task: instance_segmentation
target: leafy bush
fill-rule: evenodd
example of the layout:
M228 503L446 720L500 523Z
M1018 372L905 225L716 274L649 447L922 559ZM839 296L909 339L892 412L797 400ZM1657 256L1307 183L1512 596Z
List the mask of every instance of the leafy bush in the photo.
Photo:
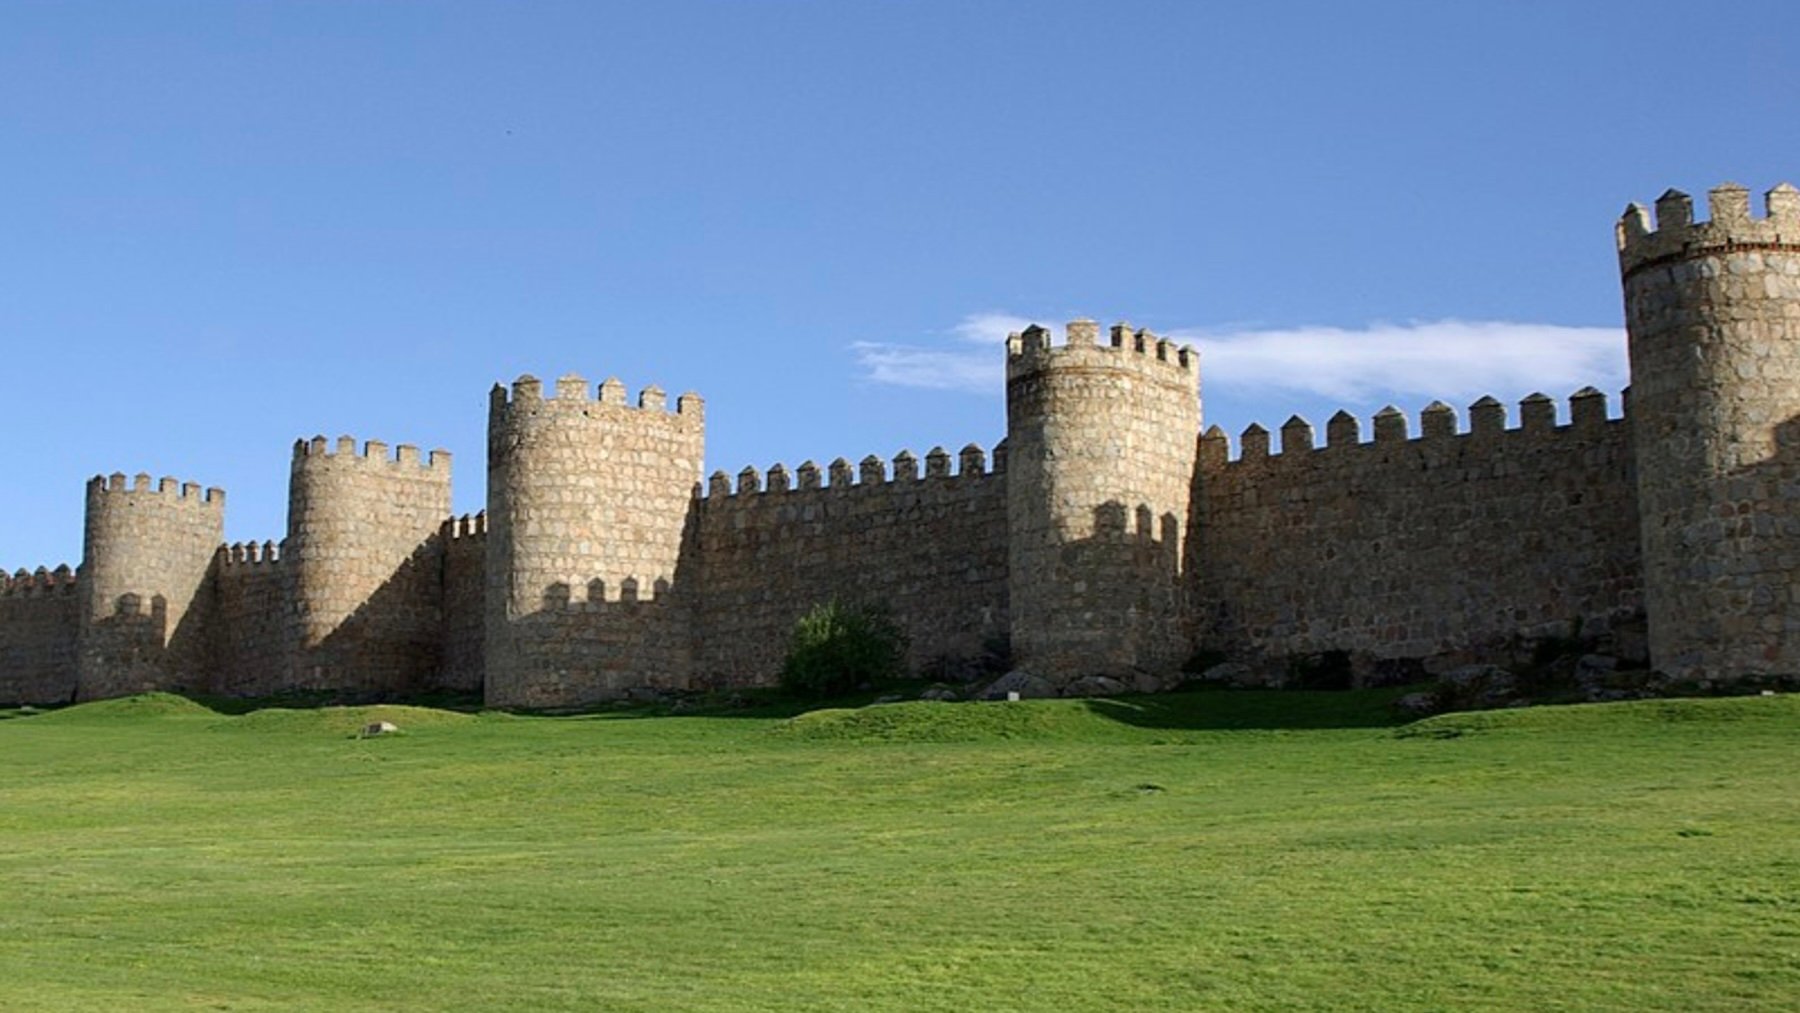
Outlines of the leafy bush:
M798 696L827 697L845 694L864 684L894 678L902 674L906 638L885 608L872 605L851 606L834 599L815 606L795 623L780 678L782 688Z
M1354 681L1352 664L1349 654L1342 650L1330 650L1318 654L1299 656L1289 660L1289 683L1295 688L1306 690L1338 691L1351 689Z

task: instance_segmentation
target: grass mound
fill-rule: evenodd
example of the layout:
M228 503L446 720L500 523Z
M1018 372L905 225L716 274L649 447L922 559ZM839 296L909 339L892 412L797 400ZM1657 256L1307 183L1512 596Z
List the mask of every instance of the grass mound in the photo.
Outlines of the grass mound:
M936 701L919 701L878 705L853 709L826 709L804 713L775 725L772 732L794 739L835 742L972 742L1018 740L1073 740L1117 736L1118 724L1095 713L1081 700L1035 700L1014 702L955 703Z
M221 730L271 733L316 734L350 736L372 723L387 721L397 726L402 734L419 729L466 724L476 720L475 715L425 707L401 705L367 705L311 708L265 708L232 718L220 726Z
M1661 699L1452 713L1425 719L1394 730L1399 738L1454 738L1472 734L1505 733L1600 733L1619 734L1677 725L1698 726L1800 721L1800 694L1769 697L1740 697Z
M215 718L220 716L204 705L181 695L163 692L153 692L79 704L43 713L40 719L53 721L138 720L174 717L188 718L199 717Z
M1791 1010L1800 991L1800 883L1793 874L1800 831L1800 697L1692 700L1445 716L1413 727L1480 730L1455 742L1394 738L1387 690L1308 694L1229 692L1009 703L908 703L780 717L596 712L565 717L462 714L422 706L310 707L274 700L243 716L168 696L115 701L0 724L0 1007L37 1010L299 1009L728 1011L777 1009L1153 1011L1208 1009L1568 1009ZM406 732L395 743L345 739L365 722L388 719Z

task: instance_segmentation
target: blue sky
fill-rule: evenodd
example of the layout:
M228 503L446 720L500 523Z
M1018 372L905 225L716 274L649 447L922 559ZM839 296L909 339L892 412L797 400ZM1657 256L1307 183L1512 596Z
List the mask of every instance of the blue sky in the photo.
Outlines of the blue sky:
M290 442L319 432L445 447L456 454L456 509L481 508L486 390L496 379L571 372L706 396L709 470L996 441L1004 428L996 336L1012 320L1120 319L1197 338L1203 350L1206 417L1233 432L1302 411L1319 427L1340 403L1365 417L1390 400L1412 413L1428 402L1624 384L1612 223L1626 202L1735 179L1758 191L1799 175L1800 4L1094 3L41 3L0 1L0 375L10 393L9 437L0 441L0 567L78 561L83 480L98 472L167 474L227 488L230 539L281 537Z

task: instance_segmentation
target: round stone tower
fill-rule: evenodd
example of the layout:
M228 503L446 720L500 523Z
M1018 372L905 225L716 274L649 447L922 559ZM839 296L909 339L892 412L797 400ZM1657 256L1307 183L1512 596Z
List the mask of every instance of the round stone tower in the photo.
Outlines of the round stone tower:
M1096 322L1081 319L1068 324L1066 344L1052 347L1048 330L1034 326L1007 339L1007 512L1009 528L1009 608L1013 656L1020 667L1058 683L1091 674L1126 675L1137 669L1166 672L1180 664L1190 647L1182 611L1180 560L1188 519L1200 418L1197 353L1146 332L1118 324L1102 342Z
M390 695L423 689L438 668L441 599L439 531L451 508L451 462L449 453L434 449L423 462L417 447L401 444L391 457L386 443L370 440L359 449L353 437L339 437L334 447L322 436L294 444L290 475L288 531L283 557L292 573L291 639L293 672L288 688L366 695Z
M538 379L523 375L509 391L497 384L490 396L485 623L487 701L498 706L571 706L616 696L637 686L683 687L691 664L691 626L681 605L677 572L690 545L688 521L701 474L704 433L703 406L698 395L684 394L671 414L661 388L647 387L631 407L622 384L610 379L595 392L581 376L564 376L547 399Z
M87 485L83 560L78 588L80 599L77 644L77 696L81 699L99 699L152 690L184 689L203 690L210 659L210 567L223 538L224 492L164 477L153 488L149 474L138 474L129 487L123 473L94 478Z
M1681 678L1728 679L1748 674L1800 673L1800 513L1800 500L1793 491L1800 463L1800 193L1784 183L1766 195L1766 217L1752 217L1749 192L1729 183L1710 192L1710 221L1694 222L1691 198L1672 189L1657 200L1654 230L1645 207L1630 205L1617 227L1631 366L1630 414L1636 459L1651 661L1661 672Z

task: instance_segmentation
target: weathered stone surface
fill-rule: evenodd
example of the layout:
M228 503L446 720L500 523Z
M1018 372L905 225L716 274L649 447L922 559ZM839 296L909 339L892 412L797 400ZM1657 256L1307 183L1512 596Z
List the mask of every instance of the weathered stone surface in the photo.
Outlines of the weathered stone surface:
M943 685L935 685L925 689L920 695L920 700L953 701L960 699L960 694L955 688Z
M1199 673L1198 680L1202 683L1243 688L1260 685L1262 681L1248 664L1237 662L1224 662L1210 667Z
M985 700L1007 700L1010 693L1017 693L1020 699L1050 698L1058 695L1056 688L1049 680L1022 669L1017 669L1000 677L980 692L977 698Z
M1130 691L1130 687L1121 680L1101 675L1091 675L1075 679L1063 689L1062 695L1066 697L1095 697L1116 696Z
M1437 712L1438 704L1436 695L1426 692L1416 692L1403 695L1395 700L1393 706L1396 712L1404 716L1414 718L1425 717Z

